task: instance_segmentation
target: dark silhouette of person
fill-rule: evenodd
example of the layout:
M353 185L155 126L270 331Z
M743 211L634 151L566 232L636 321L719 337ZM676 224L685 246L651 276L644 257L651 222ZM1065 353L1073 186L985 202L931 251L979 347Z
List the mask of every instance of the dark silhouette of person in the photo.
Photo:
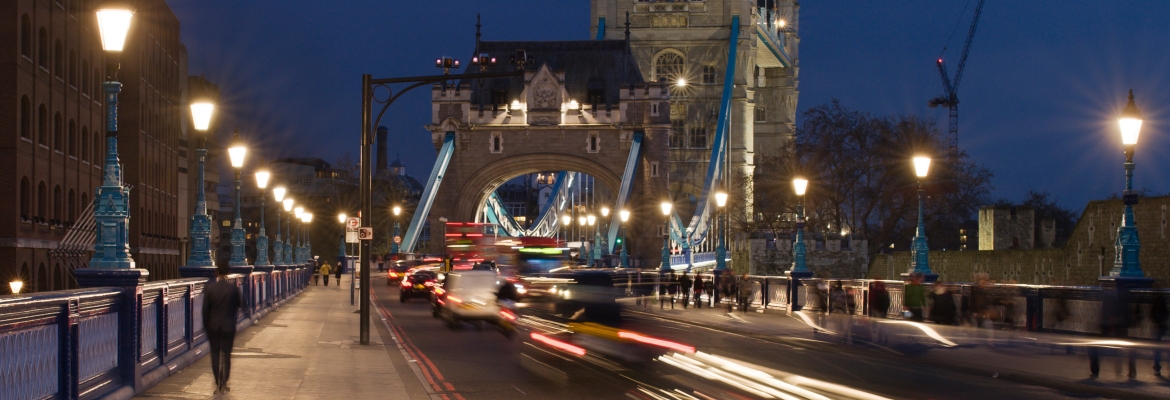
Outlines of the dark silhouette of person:
M229 272L227 264L217 265L217 278L204 287L202 310L203 324L209 339L210 344L212 368L216 385L216 394L231 392L227 384L230 376L231 362L231 354L234 342L238 312L241 308L241 295L236 285L226 279Z
M1107 338L1125 338L1133 321L1133 313L1130 303L1130 295L1128 290L1106 290L1102 299L1100 323L1101 336ZM1092 345L1087 349L1090 361L1091 378L1098 378L1100 366L1099 357L1100 346ZM1128 358L1128 377L1136 378L1136 365L1135 354L1131 348L1119 350Z

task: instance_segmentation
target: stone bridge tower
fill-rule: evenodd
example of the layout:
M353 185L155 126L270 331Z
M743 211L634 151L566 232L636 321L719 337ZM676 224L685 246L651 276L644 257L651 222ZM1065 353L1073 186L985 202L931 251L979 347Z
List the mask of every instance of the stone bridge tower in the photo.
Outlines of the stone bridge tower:
M477 51L503 59L520 52L531 58L523 78L502 78L459 82L455 87L438 85L432 88L432 124L428 126L437 150L450 132L456 135L454 151L428 218L434 233L442 230L441 217L449 221L473 221L493 191L510 179L520 175L549 171L571 171L589 174L615 194L618 190L636 132L644 136L627 208L633 213L627 228L631 255L641 256L646 266L653 266L660 261L662 214L657 211L659 202L667 197L665 165L670 126L668 89L658 84L645 84L624 40L528 42L479 42ZM431 248L443 248L442 234L432 234ZM515 66L502 62L487 71L506 71Z
M728 61L732 16L739 16L739 28L730 115L728 157L730 183L738 173L751 175L759 158L779 154L794 137L797 100L799 6L796 0L701 0L679 1L631 0L591 0L591 37L615 40L629 38L634 57L645 82L667 82L671 92L670 119L673 127L669 140L669 188L675 199L696 201L700 195L709 160ZM683 201L675 201L685 222L689 216Z

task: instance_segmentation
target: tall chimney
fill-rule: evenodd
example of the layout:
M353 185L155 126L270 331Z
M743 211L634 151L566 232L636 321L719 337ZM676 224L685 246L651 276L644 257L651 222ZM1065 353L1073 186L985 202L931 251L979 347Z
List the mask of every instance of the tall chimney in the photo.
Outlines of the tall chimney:
M376 164L375 175L380 175L387 170L387 166L388 162L387 157L387 143L388 129L384 126L379 126L376 131L377 159Z

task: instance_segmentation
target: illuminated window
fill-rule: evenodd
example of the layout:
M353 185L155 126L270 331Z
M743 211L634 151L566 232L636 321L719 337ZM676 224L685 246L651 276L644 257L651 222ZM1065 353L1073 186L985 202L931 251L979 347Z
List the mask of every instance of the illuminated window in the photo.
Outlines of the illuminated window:
M716 67L712 65L702 66L702 84L716 84Z
M655 81L673 84L680 78L685 78L685 60L683 54L669 51L661 54L655 59L654 76Z

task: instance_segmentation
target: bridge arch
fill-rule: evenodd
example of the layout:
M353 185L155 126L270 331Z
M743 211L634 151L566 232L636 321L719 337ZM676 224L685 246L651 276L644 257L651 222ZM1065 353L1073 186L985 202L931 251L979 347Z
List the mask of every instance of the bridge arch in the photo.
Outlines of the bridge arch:
M583 173L592 176L612 191L621 186L621 177L612 169L592 160L577 156L566 154L544 153L546 154L527 154L508 157L488 164L469 177L463 184L459 191L458 198L474 201L461 201L457 204L454 215L456 220L469 221L473 220L479 208L483 206L490 194L510 179L520 175L548 171L570 171Z

